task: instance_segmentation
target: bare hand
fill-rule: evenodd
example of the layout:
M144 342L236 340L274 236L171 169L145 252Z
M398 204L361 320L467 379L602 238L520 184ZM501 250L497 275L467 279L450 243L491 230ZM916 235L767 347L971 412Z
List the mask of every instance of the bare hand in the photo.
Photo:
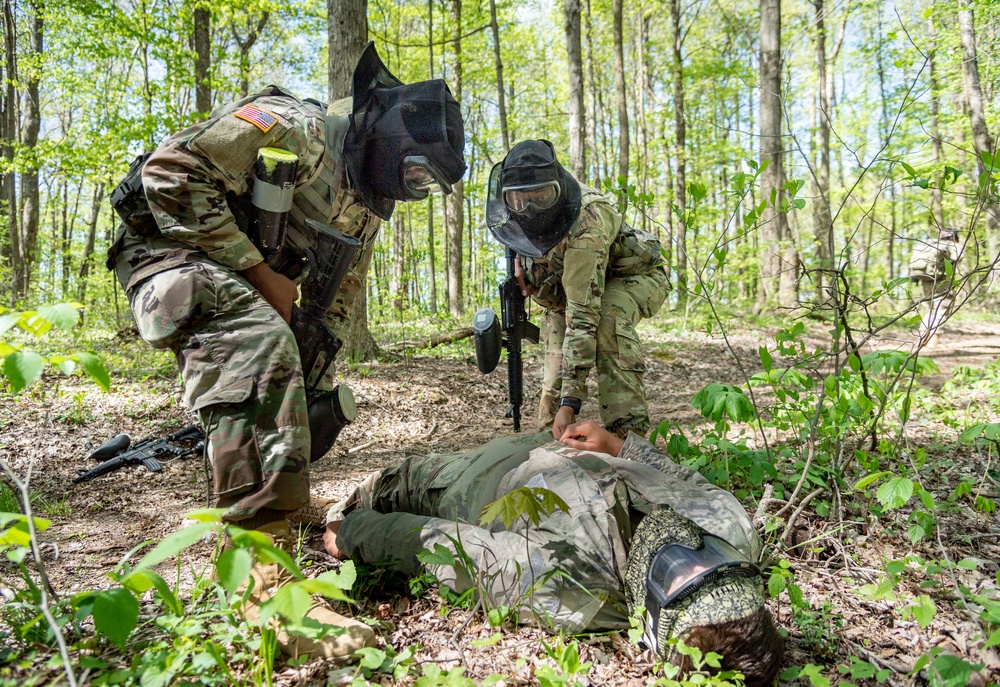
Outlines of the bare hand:
M529 297L533 292L533 286L525 281L525 273L521 263L521 257L519 256L515 256L514 267L515 277L521 288L522 294L525 297Z
M336 543L337 535L344 520L338 520L328 523L323 536L324 547L330 555L340 560L346 560L350 557L339 548Z
M566 406L561 406L557 412L552 427L553 436L558 442L564 434L567 427L573 424L576 414L572 407Z
M286 323L290 323L293 303L298 299L297 287L294 282L283 275L275 272L263 262L241 272L242 276L259 291L261 295L278 313Z
M625 441L607 431L592 420L588 420L569 425L558 439L560 442L576 449L606 453L614 456L618 456Z

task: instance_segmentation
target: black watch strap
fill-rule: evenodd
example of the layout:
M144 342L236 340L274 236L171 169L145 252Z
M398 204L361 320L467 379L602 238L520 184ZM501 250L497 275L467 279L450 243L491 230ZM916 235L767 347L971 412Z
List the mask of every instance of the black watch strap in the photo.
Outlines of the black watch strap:
M562 397L560 403L560 407L569 407L573 409L574 413L579 414L582 406L582 402L579 399L570 397Z

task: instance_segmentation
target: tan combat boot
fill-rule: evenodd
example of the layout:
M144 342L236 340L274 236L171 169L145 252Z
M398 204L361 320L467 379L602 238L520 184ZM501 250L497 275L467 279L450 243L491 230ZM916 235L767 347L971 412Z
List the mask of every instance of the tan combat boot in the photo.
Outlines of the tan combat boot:
M357 649L375 646L375 635L373 630L363 622L343 616L333 611L324 601L317 598L306 617L317 622L342 628L346 631L339 634L331 634L315 639L292 635L275 624L277 642L283 653L291 658L310 658L323 657L340 662L348 662ZM241 611L247 620L254 622L259 621L261 605L271 597L279 587L293 581L293 576L283 567L276 563L258 563L251 569L252 589ZM294 543L289 534L287 522L281 521L264 526L257 530L267 534L277 547L294 556ZM236 592L242 594L244 587Z

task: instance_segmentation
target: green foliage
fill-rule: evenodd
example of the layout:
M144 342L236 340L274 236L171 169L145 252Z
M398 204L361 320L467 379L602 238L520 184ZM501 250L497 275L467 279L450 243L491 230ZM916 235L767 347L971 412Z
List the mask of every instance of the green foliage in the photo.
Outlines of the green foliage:
M541 687L581 687L582 683L578 680L576 676L585 677L591 666L592 662L580 662L579 657L579 644L574 640L567 644L562 637L557 637L551 645L542 640L542 644L546 655L556 663L555 668L544 663L538 667L535 674L540 683Z
M521 487L510 492L485 506L479 516L479 521L482 526L487 526L498 518L503 522L505 528L509 529L515 520L524 517L534 526L538 526L543 516L548 517L557 510L568 513L568 506L556 493L544 488Z
M0 368L12 391L18 392L32 384L40 378L46 365L51 365L66 375L70 375L79 367L106 392L110 387L110 376L100 359L91 352L80 351L67 355L53 355L46 357L24 348L24 344L7 337L12 330L19 330L22 334L45 340L55 327L70 333L76 324L82 304L76 303L60 303L52 306L42 306L36 311L12 311L0 307L0 338L0 357L2 364Z

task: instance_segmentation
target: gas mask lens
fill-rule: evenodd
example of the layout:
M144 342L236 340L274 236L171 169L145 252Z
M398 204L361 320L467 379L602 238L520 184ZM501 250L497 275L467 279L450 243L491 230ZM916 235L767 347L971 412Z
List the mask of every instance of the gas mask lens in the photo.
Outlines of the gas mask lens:
M647 602L654 602L658 608L666 608L688 596L704 585L724 577L733 576L753 577L759 575L759 569L751 563L736 549L726 541L711 535L705 535L702 547L696 549L679 543L672 543L661 548L654 557L647 574Z
M513 213L525 213L529 211L541 212L550 208L558 201L560 194L560 187L558 182L554 181L541 185L536 185L528 187L509 187L504 189L503 195L505 204Z
M402 163L402 182L409 199L418 200L425 198L429 193L450 193L452 189L451 185L447 183L429 160L423 156L411 156L404 159Z

